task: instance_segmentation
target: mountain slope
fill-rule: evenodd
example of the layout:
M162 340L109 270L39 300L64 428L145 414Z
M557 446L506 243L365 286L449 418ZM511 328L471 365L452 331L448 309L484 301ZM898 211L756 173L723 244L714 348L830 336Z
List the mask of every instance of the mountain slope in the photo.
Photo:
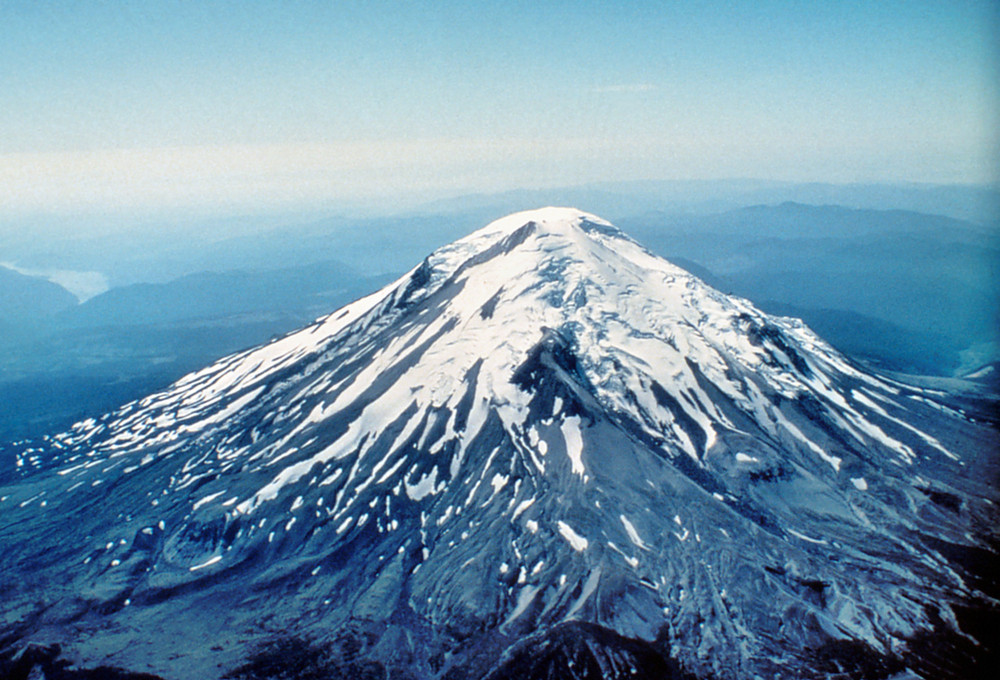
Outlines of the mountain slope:
M998 341L997 297L1000 281L996 264L1000 259L995 229L945 217L898 210L856 210L833 205L815 206L788 203L772 206L755 206L716 215L696 216L647 215L622 221L621 225L655 252L673 260L686 259L713 273L718 288L745 297L766 308L769 301L811 312L811 320L823 320L823 338L848 352L862 343L865 356L875 356L885 368L950 375L965 363L960 355L973 345ZM870 337L823 314L826 309L870 317L904 330L893 342L880 343L878 331Z
M285 338L218 362L159 393L39 445L25 444L12 450L21 469L34 470L2 489L0 540L6 626L12 637L71 644L75 657L180 677L211 677L220 667L250 669L249 646L280 631L337 668L381 668L404 677L627 677L690 673L700 677L823 676L838 668L853 677L875 677L906 656L907 640L955 638L959 609L993 605L955 553L986 549L996 522L994 468L995 430L948 406L945 397L861 372L796 320L768 316L656 257L599 217L552 207L502 219L430 255L402 279Z
M57 284L39 277L25 275L6 267L0 266L0 323L15 325L25 323L34 324L45 318L76 305L78 300L68 291Z

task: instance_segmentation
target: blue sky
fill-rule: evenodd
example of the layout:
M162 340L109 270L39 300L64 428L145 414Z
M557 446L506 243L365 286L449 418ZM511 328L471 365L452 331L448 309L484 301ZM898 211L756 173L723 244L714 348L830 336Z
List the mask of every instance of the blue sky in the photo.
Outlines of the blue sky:
M1000 99L997 50L1000 2L892 2L446 2L0 2L0 213L197 207L224 210L550 186L607 180L747 177L799 181L996 182Z

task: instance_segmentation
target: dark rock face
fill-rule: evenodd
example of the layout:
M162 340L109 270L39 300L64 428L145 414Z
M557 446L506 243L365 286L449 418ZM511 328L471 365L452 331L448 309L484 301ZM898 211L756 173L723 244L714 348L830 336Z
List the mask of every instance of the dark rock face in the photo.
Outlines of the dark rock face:
M22 646L9 648L0 653L0 678L7 680L34 680L40 678L47 680L164 680L158 676L147 673L138 673L108 666L99 666L95 668L83 669L74 668L70 662L61 658L61 648L59 644L49 645L26 644Z
M506 218L430 255L406 277L294 334L191 374L168 389L44 442L8 446L4 455L17 461L0 486L0 628L6 662L28 641L51 645L79 668L115 667L173 678L601 678L888 677L904 666L930 677L967 677L990 649L963 635L984 636L997 611L989 574L997 525L997 431L967 404L960 410L947 396L864 373L795 320L766 316L742 300L727 297L648 252L600 219L571 210L548 209Z
M691 680L695 677L684 672L676 661L669 657L669 649L663 650L655 643L625 638L606 628L582 622L566 622L518 644L507 654L500 667L492 671L485 677L489 680L553 680L562 679L585 680L629 680Z

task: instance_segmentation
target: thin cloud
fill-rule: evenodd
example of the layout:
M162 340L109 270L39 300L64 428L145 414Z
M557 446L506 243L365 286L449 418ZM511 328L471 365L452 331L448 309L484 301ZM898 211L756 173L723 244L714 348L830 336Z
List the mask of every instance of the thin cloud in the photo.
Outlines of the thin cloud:
M621 148L621 140L578 138L554 139L448 138L440 139L378 140L331 143L188 147L0 154L0 217L37 212L67 212L226 206L230 207L296 204L333 200L367 200L373 197L438 190L485 190L501 181L505 186L512 177L521 177L520 183L534 184L553 174L561 176L567 167L578 167L581 160L596 157Z
M635 83L633 84L621 84L606 86L595 87L591 91L595 93L633 93L648 92L657 89L654 85L647 83Z

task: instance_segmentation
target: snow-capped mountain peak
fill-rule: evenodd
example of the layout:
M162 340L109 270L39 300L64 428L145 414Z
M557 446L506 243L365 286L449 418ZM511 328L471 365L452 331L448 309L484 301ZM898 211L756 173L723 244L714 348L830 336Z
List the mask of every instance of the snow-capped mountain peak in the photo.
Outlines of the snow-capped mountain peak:
M934 499L967 497L957 490L971 441L987 436L934 395L861 371L796 320L766 316L745 300L728 297L642 247L608 222L572 208L549 208L510 215L436 251L399 280L287 337L218 362L100 420L82 423L51 443L59 464L39 493L5 501L49 519L58 499L71 517L113 492L114 511L79 517L81 545L73 559L79 588L117 582L113 598L162 603L165 592L250 582L287 617L315 632L361 620L420 628L425 648L458 654L451 664L483 675L492 663L455 651L460 640L495 646L520 632L553 630L568 622L586 622L634 640L668 640L671 651L689 670L726 676L777 670L790 659L809 665L811 648L833 640L851 640L876 656L893 654L904 640L948 617L948 598L970 597L974 590L942 555L923 547L923 535L970 543L992 509L963 499L968 513L952 517ZM418 663L420 678L441 675L426 658ZM293 581L295 607L279 604Z

